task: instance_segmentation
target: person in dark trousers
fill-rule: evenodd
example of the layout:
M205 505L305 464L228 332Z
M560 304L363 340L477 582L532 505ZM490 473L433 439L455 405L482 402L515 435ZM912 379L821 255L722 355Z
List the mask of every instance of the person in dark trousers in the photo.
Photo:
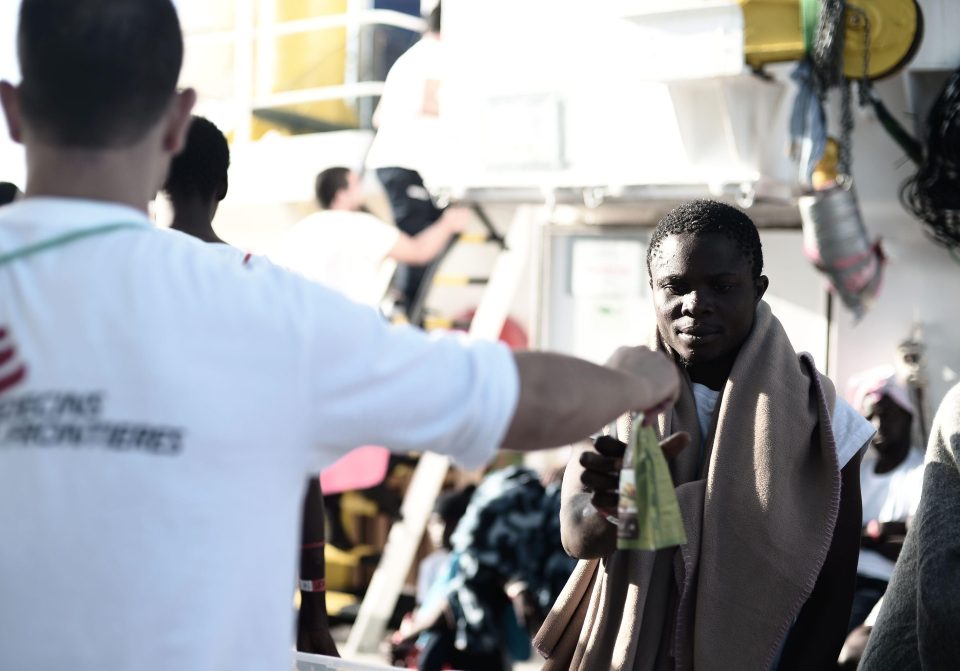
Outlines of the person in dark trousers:
M274 262L307 278L321 283L356 301L378 307L384 299L396 263L427 264L442 254L453 236L461 232L466 224L468 212L462 208L449 208L441 218L413 237L364 210L364 191L359 174L345 167L331 167L318 174L315 183L315 192L320 210L307 216L285 232L269 255Z
M218 127L206 118L193 115L183 151L173 159L164 187L173 207L174 217L171 228L209 243L226 244L214 231L212 224L220 202L227 196L230 155L228 142ZM303 506L299 583L301 597L297 625L297 650L333 656L340 656L330 631L325 595L325 510L318 476L309 479ZM244 264L251 258L247 255L240 258Z
M388 73L381 98L373 118L377 133L366 159L366 167L375 171L387 194L397 227L411 237L416 236L440 219L444 212L434 201L425 186L421 173L426 167L424 156L431 156L439 142L437 129L439 112L438 95L442 62L441 29L441 5L439 2L427 18L427 29L422 38L399 58ZM400 290L409 309L418 298L426 265L408 265L402 267Z
M416 609L406 615L401 625L401 630L407 630L428 600L435 600L435 595L444 591L450 580L453 548L451 538L466 510L477 486L471 484L463 488L442 493L438 497L427 525L427 535L434 550L420 561L417 571L416 598ZM404 636L401 632L396 632L390 637L391 651L391 663L395 666L407 666L414 661L420 670L439 668L448 660L447 652L424 650L422 644L433 640L426 641L428 636L425 632L417 638ZM435 625L441 624L438 620Z
M325 564L325 514L323 497L318 476L309 480L303 506L299 582L301 601L297 624L297 651L340 657L331 633L326 603Z

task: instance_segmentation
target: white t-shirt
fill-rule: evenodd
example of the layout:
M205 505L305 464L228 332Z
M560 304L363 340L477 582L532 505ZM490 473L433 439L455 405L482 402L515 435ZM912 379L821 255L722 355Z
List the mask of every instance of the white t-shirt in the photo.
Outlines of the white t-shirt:
M864 525L873 519L881 522L904 521L916 513L921 497L924 470L923 455L920 450L911 449L903 462L891 472L879 475L875 472L878 456L874 450L870 450L862 461L860 475ZM895 562L872 550L865 549L860 552L858 564L858 574L877 579L889 581L892 576Z
M418 606L423 605L424 601L435 581L440 574L446 567L450 560L450 553L445 549L438 549L431 553L420 562L417 573L416 594L416 602Z
M440 140L440 125L437 116L423 114L424 96L429 82L441 80L443 57L442 41L427 35L399 57L388 73L377 112L379 127L366 158L366 168L371 169L390 167L399 167L422 172L432 165Z
M841 398L837 396L832 417L832 425L839 464L841 469L852 459L854 455L870 441L875 431L871 423L866 420ZM706 441L711 425L713 413L720 396L720 392L712 390L704 385L693 382L693 392L697 409L698 419L702 440Z
M270 260L311 280L320 282L358 302L373 306L379 305L387 290L397 264L387 256L400 238L400 230L367 213L325 210L310 215L293 226L283 237L269 256Z
M85 238L0 266L0 321L7 364L25 372L21 380L0 386L0 669L61 670L266 670L290 668L293 625L291 600L302 497L306 478L357 445L380 444L399 450L434 450L475 468L492 457L508 426L519 394L516 367L506 346L450 336L431 337L413 328L388 326L375 312L270 264L242 265L237 257L185 235L155 229L143 214L125 206L67 199L28 199L0 210L0 254L113 222L132 222L133 228Z

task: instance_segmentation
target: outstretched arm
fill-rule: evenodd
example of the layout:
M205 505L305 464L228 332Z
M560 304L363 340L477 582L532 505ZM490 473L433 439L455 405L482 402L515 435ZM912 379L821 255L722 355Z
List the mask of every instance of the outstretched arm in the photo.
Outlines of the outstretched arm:
M453 235L462 232L467 224L469 213L465 208L454 207L446 209L440 219L413 237L402 233L387 255L398 262L413 265L425 265L438 256L446 247Z
M520 395L518 405L503 444L503 448L524 451L570 444L582 440L625 412L643 411L652 421L656 414L674 403L678 395L679 381L675 366L666 356L643 347L620 349L605 367L563 355L540 352L518 352L515 357L520 379Z

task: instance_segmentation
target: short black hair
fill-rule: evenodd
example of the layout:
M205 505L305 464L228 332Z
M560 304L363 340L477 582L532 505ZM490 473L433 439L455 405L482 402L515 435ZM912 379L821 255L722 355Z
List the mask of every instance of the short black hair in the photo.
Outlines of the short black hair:
M448 550L452 549L451 538L460 520L465 513L476 489L476 485L468 485L462 489L446 492L439 495L435 504L434 510L443 521L445 526L442 541L442 545Z
M173 199L194 196L205 198L213 196L220 200L226 195L230 160L229 146L225 137L216 125L204 117L193 116L182 152L173 159L163 190Z
M736 207L714 200L696 200L678 206L660 219L652 234L646 257L648 273L650 273L652 255L668 236L689 233L697 237L709 234L723 235L736 244L747 260L751 263L753 278L757 279L761 276L763 265L762 247L757 227L745 213Z
M136 142L159 120L175 91L183 57L183 40L176 11L170 0L23 0L19 13L18 50L21 70L20 101L25 123L42 141L59 146L93 149L127 146Z
M441 8L442 0L437 3L430 13L427 18L427 32L441 34Z
M348 176L351 171L345 167L333 167L324 170L317 175L315 183L315 191L316 197L320 205L324 209L329 209L339 192L348 187Z
M19 188L14 184L10 182L0 182L0 206L6 205L12 203L20 193Z

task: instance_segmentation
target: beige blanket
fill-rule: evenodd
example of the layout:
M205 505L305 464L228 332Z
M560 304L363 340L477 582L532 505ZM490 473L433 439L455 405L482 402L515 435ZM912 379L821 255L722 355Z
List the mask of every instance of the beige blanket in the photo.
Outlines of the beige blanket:
M783 329L766 304L760 302L753 330L740 352L721 396L701 464L700 435L692 391L688 382L676 407L659 421L660 436L682 430L690 433L694 443L670 464L688 537L687 546L655 553L617 551L605 559L581 562L537 637L534 644L548 660L545 669L569 669L578 671L692 669L699 671L769 669L782 641L813 589L830 546L840 504L840 475L829 415L835 401L831 381L818 374L807 354L798 358Z

